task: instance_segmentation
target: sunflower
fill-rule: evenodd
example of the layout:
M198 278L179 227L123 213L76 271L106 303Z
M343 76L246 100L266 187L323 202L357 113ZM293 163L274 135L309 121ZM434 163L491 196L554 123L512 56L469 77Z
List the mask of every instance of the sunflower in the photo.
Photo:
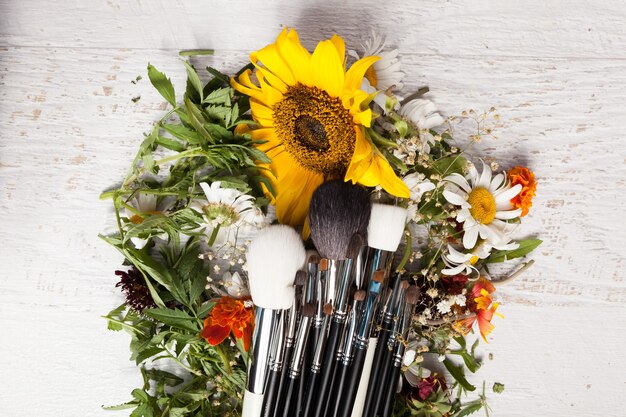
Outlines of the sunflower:
M274 187L277 218L280 223L298 226L304 223L313 191L326 180L340 178L367 186L380 186L392 195L408 198L409 191L405 184L398 178L385 158L374 146L363 129L371 125L372 111L366 106L371 97L359 88L367 70L379 57L370 56L357 61L346 72L345 63L345 45L343 39L336 35L319 43L312 55L302 46L295 30L284 28L275 42L251 54L251 61L255 66L258 85L252 82L250 69L231 81L232 88L249 96L252 115L259 127L250 132L252 138L262 143L255 145L272 159L266 174Z

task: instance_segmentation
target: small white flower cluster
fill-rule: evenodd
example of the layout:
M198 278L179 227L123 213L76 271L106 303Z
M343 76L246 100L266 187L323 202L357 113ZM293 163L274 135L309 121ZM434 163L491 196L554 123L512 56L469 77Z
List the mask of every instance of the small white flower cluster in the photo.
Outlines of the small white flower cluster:
M451 295L439 301L436 306L438 312L442 314L446 314L451 312L451 307L455 305L462 307L466 306L466 299L465 295L458 294L460 295Z

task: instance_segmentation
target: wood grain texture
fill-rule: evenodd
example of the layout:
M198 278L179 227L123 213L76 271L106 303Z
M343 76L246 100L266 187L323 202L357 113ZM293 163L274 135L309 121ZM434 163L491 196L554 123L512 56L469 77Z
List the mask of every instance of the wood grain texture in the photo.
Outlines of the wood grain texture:
M400 2L335 2L169 1L118 0L63 3L39 0L24 2L0 0L0 292L0 309L0 412L3 416L84 417L129 414L102 411L100 405L124 402L140 379L128 355L126 334L108 332L100 315L121 302L113 272L122 258L98 239L97 234L112 227L112 208L98 200L99 193L121 179L143 135L167 108L147 80L145 70L148 60L173 79L178 91L183 90L184 70L176 55L179 49L216 48L216 55L197 60L229 72L244 64L250 51L271 41L283 24L296 26L309 47L320 37L339 32L353 48L372 27L387 32L389 43L400 47L408 91L426 83L431 87L431 97L446 114L456 114L464 109L497 107L504 120L496 141L485 140L474 147L474 154L497 158L503 167L526 163L537 173L540 183L534 209L524 222L523 235L540 235L546 242L535 255L536 266L511 284L498 289L505 320L498 320L490 344L484 347L485 364L473 381L502 382L507 386L503 395L490 394L491 415L499 417L623 416L621 401L626 390L626 359L620 351L626 342L625 226L622 218L626 200L626 55L626 5L620 2L553 1L527 0L510 4L485 0ZM457 129L460 139L471 129L467 126ZM145 78L136 85L130 83L139 73Z

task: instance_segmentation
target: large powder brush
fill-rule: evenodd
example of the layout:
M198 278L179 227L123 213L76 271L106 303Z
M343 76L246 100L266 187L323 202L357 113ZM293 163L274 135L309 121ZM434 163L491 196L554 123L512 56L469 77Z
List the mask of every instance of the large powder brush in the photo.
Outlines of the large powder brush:
M367 229L370 217L371 205L368 192L364 187L339 180L334 180L322 184L313 194L310 204L308 217L312 240L321 256L330 259L340 260L347 258L347 251L352 237L356 232L363 236L367 236Z

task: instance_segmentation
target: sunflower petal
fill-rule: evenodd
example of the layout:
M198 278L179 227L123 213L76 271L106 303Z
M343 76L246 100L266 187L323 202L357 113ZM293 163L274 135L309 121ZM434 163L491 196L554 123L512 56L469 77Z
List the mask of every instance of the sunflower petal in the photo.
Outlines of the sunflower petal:
M377 56L369 56L361 59L354 63L347 72L346 75L345 86L347 90L351 91L359 89L360 86L366 72L369 68L372 65L381 58Z
M344 75L343 64L338 55L334 44L330 41L322 41L317 46L311 58L311 65L315 70L313 74L316 86L324 90L332 97L341 97L343 91L344 79Z

